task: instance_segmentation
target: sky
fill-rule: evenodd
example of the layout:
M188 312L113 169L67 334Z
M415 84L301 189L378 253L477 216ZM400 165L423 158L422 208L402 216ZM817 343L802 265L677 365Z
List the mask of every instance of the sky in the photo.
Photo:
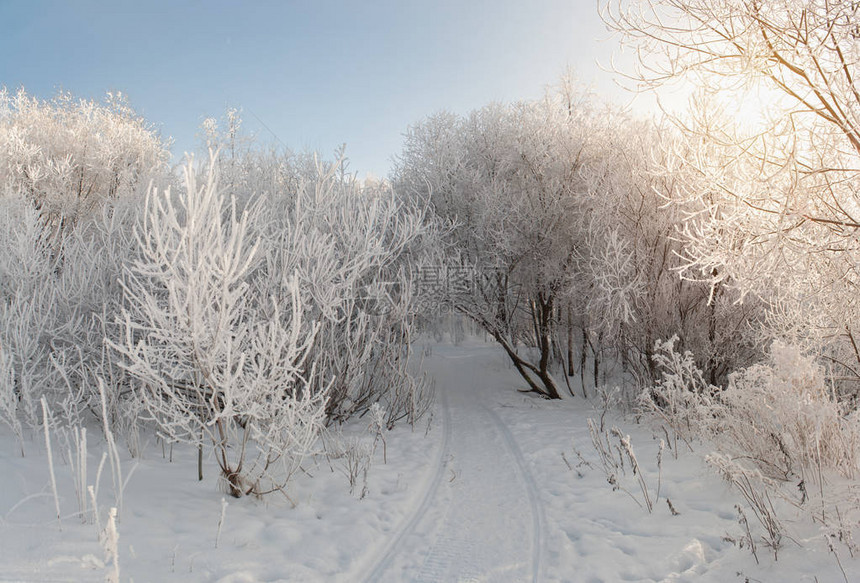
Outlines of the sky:
M296 150L316 150L329 157L344 143L351 172L386 177L408 126L442 109L463 114L492 102L536 98L570 68L581 82L620 101L629 100L606 70L618 46L601 23L596 0L391 0L337 1L117 0L97 2L93 0L0 0L0 85L12 90L24 87L29 94L48 99L61 89L83 98L100 99L109 91L126 93L134 109L174 141L173 162L178 162L184 152L200 150L199 127L204 118L222 116L228 107L242 110L243 127L263 143L275 143Z

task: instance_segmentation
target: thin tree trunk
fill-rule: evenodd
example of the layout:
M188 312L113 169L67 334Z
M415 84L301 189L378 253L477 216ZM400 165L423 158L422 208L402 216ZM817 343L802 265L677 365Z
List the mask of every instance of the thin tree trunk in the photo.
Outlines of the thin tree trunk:
M580 357L580 374L583 396L586 400L588 397L586 389L586 383L585 379L587 359L588 337L586 328L583 324L581 328L582 332L582 343Z
M538 300L539 310L537 314L537 319L539 324L540 340L540 348L541 354L539 366L539 377L543 383L547 390L547 394L554 399L560 399L561 397L555 382L552 378L549 368L552 351L552 334L553 330L552 321L554 310L554 299L552 295L546 297L542 294L538 294Z
M574 376L575 373L573 361L574 349L573 350L574 336L574 330L572 318L572 307L568 304L567 313L567 377Z
M708 367L709 383L713 386L717 385L717 352L716 348L717 340L717 302L722 289L718 282L713 291L710 303L709 318L709 327L708 331L709 349L710 355L708 361ZM717 270L713 269L712 276L717 277Z

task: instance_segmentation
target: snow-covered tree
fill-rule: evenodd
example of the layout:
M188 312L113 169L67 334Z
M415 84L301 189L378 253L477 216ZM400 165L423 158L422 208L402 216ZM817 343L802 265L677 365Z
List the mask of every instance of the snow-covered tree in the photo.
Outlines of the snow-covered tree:
M455 270L464 265L474 268L488 284L454 298L458 309L479 323L502 344L531 389L547 396L559 396L552 363L563 363L569 377L579 368L582 387L601 384L601 359L618 360L638 384L651 384L656 374L651 357L655 340L678 334L685 349L695 350L712 381L722 380L736 363L748 364L750 347L745 329L753 307L733 305L733 296L720 293L713 304L708 284L680 279L682 245L677 237L687 209L669 203L681 198L680 179L664 172L665 143L678 135L659 131L652 122L639 120L576 89L570 80L565 80L542 100L508 105L491 105L464 118L440 113L411 128L397 170L396 187L432 204L434 211L449 222ZM591 379L585 378L590 359Z
M657 340L677 336L682 349L692 351L711 385L722 383L735 367L748 365L759 355L751 327L761 316L761 305L751 298L742 304L737 303L738 294L719 286L713 290L708 283L680 277L678 272L685 266L683 242L679 236L681 227L697 224L697 206L685 204L685 170L665 171L667 159L680 136L674 127L629 119L624 126L628 131L616 136L613 150L617 153L613 169L614 188L606 190L607 196L596 199L595 220L604 226L596 230L612 235L593 247L599 249L589 266L589 276L595 288L590 297L590 312L603 315L598 322L609 345L614 345L630 373L645 387L657 379L652 348Z
M860 369L857 335L860 318L855 292L858 283L856 234L860 228L857 184L860 159L860 97L856 81L860 47L857 30L860 14L857 2L774 0L749 1L659 0L651 2L613 0L605 5L605 19L640 56L634 78L648 88L683 79L699 88L692 114L680 120L687 141L675 157L666 160L667 175L684 176L677 189L696 216L684 230L685 276L760 297L771 306L766 334L799 344L826 356L837 370L834 376L849 392L856 392ZM740 118L719 98L728 92L739 100L754 100L758 90L768 91L768 102L757 103L759 123Z
M330 421L340 421L365 412L380 399L391 423L403 417L413 424L430 403L426 383L414 378L407 369L412 332L418 308L414 288L416 266L436 243L436 230L423 210L398 198L387 184L363 186L343 172L343 161L325 162L317 160L312 173L300 167L295 172L298 187L293 191L276 192L264 199L270 211L265 220L254 223L265 243L264 262L255 281L267 295L281 295L277 273L297 272L306 304L320 327L312 350L321 382L330 384L327 412Z
M58 236L106 202L144 188L152 178L165 170L168 157L167 145L154 128L133 110L122 94L108 94L104 102L78 99L67 93L62 93L48 101L29 96L23 89L12 95L5 88L0 90L0 185L13 195L26 197L38 210L47 228L47 234L55 244Z
M327 422L340 422L353 415L365 413L371 405L381 400L390 425L400 418L414 423L432 401L427 382L408 371L411 337L420 308L414 282L418 275L416 267L436 245L436 228L424 207L399 197L386 182L361 184L348 172L343 150L337 151L335 161L322 160L317 154L267 148L243 133L239 113L229 110L223 122L206 121L203 129L209 143L220 144L223 153L210 164L233 177L231 185L224 186L240 208L257 205L261 211L250 228L261 243L261 263L248 280L260 296L285 297L280 273L299 273L304 304L319 327L312 350L320 384L328 387Z
M410 129L398 169L397 188L429 199L437 213L449 221L458 253L455 264L476 269L479 281L472 293L456 296L456 308L482 325L502 345L531 390L553 399L560 396L559 386L550 369L556 342L558 313L576 295L577 277L590 255L587 238L591 216L591 198L602 196L611 168L611 154L604 146L603 110L583 94L563 90L547 94L543 100L505 105L491 105L462 118L439 114ZM537 350L533 360L516 348L521 341Z
M144 222L137 235L142 254L125 275L127 306L123 317L124 343L113 345L125 358L127 371L136 379L137 393L167 439L200 445L204 439L213 446L228 492L235 496L281 489L313 444L325 413L325 390L312 390L315 366L306 360L318 326L306 319L295 273L279 273L287 290L285 303L249 293L248 274L257 266L259 243L248 238L249 213L239 216L219 188L213 167L200 186L190 163L185 169L185 189L177 195L153 190L148 197Z
M41 397L68 422L74 423L99 407L93 407L98 378L107 379L116 390L110 393L112 417L120 418L119 395L123 394L121 372L113 364L103 342L123 296L116 279L133 252L131 227L136 217L138 203L147 184L166 179L167 147L151 126L131 110L122 95L110 96L102 103L74 99L66 93L44 102L21 91L14 96L0 89L0 187L2 194L0 217L0 341L8 374L3 377L6 402L25 426L41 423L35 409Z

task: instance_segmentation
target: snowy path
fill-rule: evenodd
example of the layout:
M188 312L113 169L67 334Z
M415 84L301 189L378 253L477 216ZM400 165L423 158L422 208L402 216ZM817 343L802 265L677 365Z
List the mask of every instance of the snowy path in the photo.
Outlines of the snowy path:
M544 520L537 487L511 432L494 410L493 387L486 382L486 359L480 359L482 350L464 352L456 347L438 347L427 365L435 376L443 434L438 463L420 504L395 534L365 581L469 582L514 581L540 581Z

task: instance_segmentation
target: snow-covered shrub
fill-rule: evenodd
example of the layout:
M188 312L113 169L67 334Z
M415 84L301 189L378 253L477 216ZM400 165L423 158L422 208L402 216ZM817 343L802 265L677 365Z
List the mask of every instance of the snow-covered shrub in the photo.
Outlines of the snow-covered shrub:
M30 427L40 422L35 412L39 397L45 396L52 410L70 427L82 424L91 411L98 411L97 378L105 378L110 386L112 423L123 416L118 400L128 396L127 385L104 343L105 336L117 336L112 324L122 300L122 290L117 281L133 250L131 227L135 214L134 205L113 201L95 212L92 218L65 234L61 245L64 260L61 265L52 260L41 239L39 214L24 200L9 197L3 201L0 265L0 344L3 348L3 362L8 372L0 389L7 398L0 399L3 403L14 405L20 422Z
M640 397L640 403L644 409L655 414L665 422L674 433L674 437L683 439L688 445L707 427L714 396L719 389L706 383L702 372L696 365L693 354L689 351L680 354L675 350L676 336L666 341L655 341L653 359L661 377L653 386L644 389ZM673 450L677 452L677 442Z
M804 469L820 467L833 468L849 478L855 474L860 450L860 418L848 405L839 401L829 385L824 369L814 359L797 348L778 341L773 342L767 361L731 373L727 388L714 387L705 382L690 353L679 354L674 348L675 338L655 344L654 359L664 376L657 384L643 393L642 403L666 422L678 436L689 442L693 438L703 436L713 440L721 451L752 461L766 476L784 480L801 474Z
M289 270L273 274L282 280L282 297L257 295L247 279L258 263L259 242L250 238L248 224L255 219L247 211L240 216L219 189L213 166L200 186L191 162L185 168L185 189L178 193L152 191L147 198L143 224L136 234L141 255L124 274L126 303L122 320L123 342L110 344L125 359L123 365L136 380L135 389L164 438L199 445L205 440L213 446L227 491L234 496L281 490L313 445L325 414L326 388L316 383L317 364L308 358L318 326L307 318L298 278Z
M105 343L105 337L118 338L119 330L115 323L124 296L119 281L125 265L129 264L136 253L132 229L141 206L135 200L109 201L87 220L65 235L62 243L63 263L42 285L54 290L55 325L50 329L51 363L60 381L50 396L63 411L70 427L82 422L90 411L100 416L98 384L101 378L108 384L109 413L111 425L122 427L128 424L119 423L124 411L119 402L130 397L128 382ZM130 442L132 453L137 452Z
M109 95L104 103L74 99L65 93L48 102L27 95L22 89L15 96L0 88L0 262L0 344L3 348L5 373L0 400L8 418L14 405L17 422L32 426L41 423L35 408L41 396L69 427L79 425L90 411L98 411L96 378L105 378L110 385L111 416L122 417L117 399L126 385L105 346L104 337L117 335L108 329L123 298L117 280L134 249L131 236L137 200L148 182L165 177L167 147L154 129L132 111L123 97Z
M820 466L837 470L846 477L855 477L860 450L860 417L838 401L828 384L824 369L810 356L791 346L775 340L771 348L768 361L733 373L729 378L729 386L719 394L719 405L713 410L710 431L721 438L725 451L753 459L765 475L782 479L801 474L803 470Z
M0 306L0 343L2 347L5 372L4 383L0 388L3 392L4 412L31 427L40 425L39 399L46 394L53 394L59 380L51 361L50 337L56 323L56 312L54 306L54 291L49 287L41 287L28 294L18 290ZM13 428L16 422L12 421Z
M23 429L19 413L19 396L16 390L16 378L14 365L11 352L0 344L0 421L9 426L19 443L22 456L24 455L23 442Z
M39 399L46 385L50 384L49 335L54 324L55 298L52 289L44 284L52 275L51 263L40 242L41 229L37 212L21 198L0 198L0 364L2 371L0 382L0 416L21 439L22 425L32 426L40 423Z
M327 421L339 423L381 401L391 423L402 418L412 422L432 403L432 392L426 380L411 374L409 346L420 310L415 284L421 260L436 243L437 229L423 206L405 200L384 181L359 181L347 171L348 163L341 149L332 162L321 159L318 155L262 148L243 132L240 112L230 109L220 120L206 119L201 129L209 147L218 147L220 156L207 162L218 170L221 186L236 199L237 209L257 207L257 219L249 227L260 243L259 262L247 280L257 295L282 299L286 296L281 273L295 273L299 279L303 303L309 317L319 324L310 359L317 363L317 384L328 387Z
M773 342L767 360L731 373L725 388L708 385L689 352L678 354L672 340L656 343L654 358L664 378L642 395L642 403L689 444L693 438L700 438L715 451L706 458L709 464L742 495L763 532L761 540L777 554L784 538L791 537L777 511L783 501L807 514L824 527L836 530L848 541L852 536L850 523L857 515L856 497L837 480L831 480L833 472L852 480L856 476L860 451L860 419L850 400L841 400L825 370L814 357L795 346L779 341ZM739 506L740 522L744 530L739 539L754 550L755 537L743 510Z
M432 393L426 379L414 377L409 367L416 306L414 284L415 266L435 238L435 230L421 209L403 201L385 184L362 186L344 173L343 160L327 163L317 160L312 170L298 170L298 186L295 192L279 192L262 199L267 212L253 226L260 233L262 262L251 280L261 296L284 297L282 273L295 273L300 283L303 304L319 326L310 354L319 374L312 382L328 387L327 420L338 423L365 411L380 400L387 413L389 426L401 418L413 423L432 404Z
M113 431L124 438L129 451L135 458L139 453L139 424L140 401L136 399L131 388L132 382L105 340L110 338L117 342L121 338L122 328L118 323L124 300L124 292L120 282L124 269L136 259L138 251L134 238L133 229L143 205L133 201L112 203L103 209L99 215L84 228L78 228L65 246L67 264L71 267L63 271L60 278L64 291L63 307L81 322L80 326L63 338L65 361L68 365L70 380L81 387L79 391L91 410L98 416L106 415L101 424L109 424ZM104 391L98 390L103 383Z
M139 141L116 139L105 145L105 166L90 158L78 173L88 185L85 199L70 198L66 207L40 195L40 187L62 196L60 176L27 173L38 160L12 165L0 161L5 196L0 201L0 417L23 441L25 429L42 425L38 402L44 396L50 414L68 428L83 426L90 416L101 417L113 433L124 436L132 455L139 453L139 435L148 417L159 420L161 434L174 442L178 433L191 444L209 440L223 455L218 458L229 484L257 492L277 486L262 477L280 475L281 485L313 444L319 422L340 422L380 402L388 427L402 419L413 424L432 405L433 391L428 380L414 374L410 345L416 312L414 267L436 234L421 208L401 201L385 183L361 185L345 172L344 162L323 163L312 157L236 148L228 165L237 200L219 190L213 178L225 166L214 159L199 166L208 183L195 191L194 174L187 172L185 189L175 189L179 196L159 196L151 189L144 208L143 186L161 167L162 157L147 158L126 172L107 163L133 159L120 150L148 144L141 133ZM114 102L116 120L98 106L62 97L49 103L4 93L0 109L0 139L51 159L71 131L86 143L88 131L120 123L127 112ZM235 398L221 399L220 389L194 394L194 387L242 387ZM45 126L41 131L15 129L23 118ZM164 411L178 411L199 422L185 425ZM63 159L74 168L80 152L74 150ZM109 184L103 181L112 167L120 173ZM24 185L25 175L43 182ZM194 342L198 352L184 350ZM203 319L192 323L184 314Z
M366 436L360 435L347 437L337 432L330 433L326 442L326 454L329 460L335 460L339 471L348 479L350 495L355 495L357 487L361 484L361 488L358 493L360 499L366 498L368 487L368 475L371 468L376 447L376 442L367 441Z
M12 95L5 89L0 89L0 185L15 195L25 197L39 212L49 238L54 239L108 201L133 192L166 169L168 154L165 144L156 131L132 109L122 94L109 94L103 103L77 99L64 92L47 102L28 95L23 89Z

